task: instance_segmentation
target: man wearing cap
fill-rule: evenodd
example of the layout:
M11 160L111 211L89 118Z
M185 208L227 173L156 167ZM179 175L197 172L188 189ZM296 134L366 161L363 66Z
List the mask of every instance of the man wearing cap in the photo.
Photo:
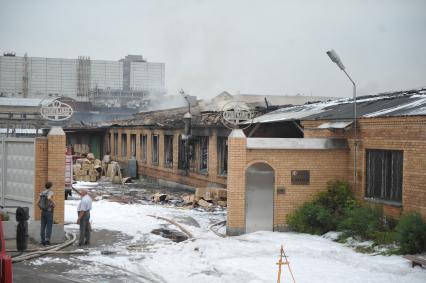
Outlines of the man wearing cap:
M81 196L81 200L79 204L77 209L78 213L78 218L77 222L80 226L80 231L79 246L85 245L89 245L90 243L90 221L89 223L90 217L90 211L92 207L92 200L88 193L88 189L86 188L80 188L79 191Z

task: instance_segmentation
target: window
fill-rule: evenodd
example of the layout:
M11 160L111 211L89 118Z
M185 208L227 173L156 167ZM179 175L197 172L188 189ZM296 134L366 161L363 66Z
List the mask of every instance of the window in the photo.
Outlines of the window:
M141 138L140 145L141 143L141 156L142 154L141 158L143 162L146 162L147 158L147 137L146 135L142 135Z
M118 155L118 134L116 133L114 133L114 150L113 155L116 156Z
M183 140L181 135L179 136L178 145L178 169L183 169L181 170L187 169L186 166L185 149L185 141Z
M376 199L400 203L402 200L402 189L403 167L403 152L396 150L366 150L366 197Z
M122 134L121 137L121 154L122 158L126 158L127 156L127 136L126 134Z
M200 137L200 173L207 173L208 171L208 138L210 137Z
M135 134L131 134L131 157L136 157L136 136Z
M154 165L158 165L159 155L159 150L158 152L159 146L159 136L157 135L152 135L152 164Z
M218 174L226 176L227 175L228 157L228 145L227 138L225 137L218 137L217 140L217 146L218 166Z
M168 167L169 168L173 167L173 136L171 135L165 135L164 138L164 167Z

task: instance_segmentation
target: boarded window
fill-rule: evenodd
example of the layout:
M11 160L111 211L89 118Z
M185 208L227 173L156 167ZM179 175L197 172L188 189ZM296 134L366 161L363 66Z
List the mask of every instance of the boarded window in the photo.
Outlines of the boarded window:
M208 138L210 137L200 137L200 173L207 173L208 171Z
M141 143L141 158L143 162L146 162L147 158L147 137L146 135L142 135L141 138L140 145Z
M164 138L164 163L164 167L169 167L169 168L173 167L173 136L171 135L165 135Z
M403 152L396 150L366 150L366 197L401 203L402 199L402 190L403 168Z
M136 155L136 136L135 134L131 134L131 157L135 157Z
M122 134L121 137L121 154L122 158L126 158L127 154L127 136L126 134Z
M221 175L227 175L228 157L228 147L227 138L225 137L218 137L217 142L217 146L218 166L218 174Z
M158 165L159 155L159 136L157 135L152 135L152 164L154 165Z

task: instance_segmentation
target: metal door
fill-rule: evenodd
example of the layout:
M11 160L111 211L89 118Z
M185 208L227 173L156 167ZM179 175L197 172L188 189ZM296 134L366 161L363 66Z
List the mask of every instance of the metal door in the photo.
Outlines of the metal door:
M275 180L274 171L272 167L265 163L257 163L250 166L246 171L246 233L262 230L271 231L273 230L274 206L274 194Z
M34 215L34 192L35 170L35 143L33 138L0 138L0 204L6 206L20 206L29 207L30 215L32 218ZM16 209L6 209L14 214Z

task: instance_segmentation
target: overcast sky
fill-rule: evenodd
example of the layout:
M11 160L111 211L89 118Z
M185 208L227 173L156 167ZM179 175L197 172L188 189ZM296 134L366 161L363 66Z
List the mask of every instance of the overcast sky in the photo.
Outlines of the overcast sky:
M426 86L426 0L352 1L312 1L188 0L114 1L100 0L40 1L0 0L0 52L12 51L21 56L26 52L31 56L76 58L81 55L97 59L117 60L128 54L141 54L150 61L166 62L166 87L171 94L182 88L191 94L201 97L210 97L223 91L259 94L298 94L324 96L352 96L351 84L341 71L330 61L325 52L332 48L337 51L350 74L358 84L359 94L367 94Z

